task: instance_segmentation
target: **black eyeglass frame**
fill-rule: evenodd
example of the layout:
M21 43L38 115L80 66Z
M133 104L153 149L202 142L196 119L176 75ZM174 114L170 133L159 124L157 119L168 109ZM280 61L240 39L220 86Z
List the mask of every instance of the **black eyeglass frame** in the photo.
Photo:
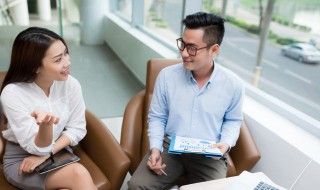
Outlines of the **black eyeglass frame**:
M184 51L185 48L187 48L187 53L191 56L196 56L196 55L199 49L200 50L206 48L207 48L213 45L214 44L210 45L210 44L204 47L198 48L194 46L186 44L183 40L182 38L177 38L179 39L176 39L178 49L181 51ZM195 51L194 54L189 52L190 48L194 48ZM179 43L182 44L183 44L183 48L182 49L179 47Z

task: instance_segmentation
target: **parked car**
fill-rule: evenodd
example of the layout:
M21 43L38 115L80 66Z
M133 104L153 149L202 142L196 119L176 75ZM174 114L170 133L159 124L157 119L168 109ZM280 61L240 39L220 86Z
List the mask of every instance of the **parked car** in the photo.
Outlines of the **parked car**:
M284 55L295 59L299 61L299 62L314 63L319 63L320 61L320 52L318 49L311 45L306 43L293 43L295 44L286 45L282 47L281 52Z
M312 35L312 37L310 39L309 44L313 45L314 46L318 49L320 50L320 35Z

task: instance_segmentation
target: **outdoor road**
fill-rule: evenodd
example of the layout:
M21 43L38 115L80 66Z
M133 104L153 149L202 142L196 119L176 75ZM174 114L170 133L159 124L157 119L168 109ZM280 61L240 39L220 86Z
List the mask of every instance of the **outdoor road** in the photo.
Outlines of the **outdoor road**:
M320 64L309 64L301 63L295 60L282 56L280 52L281 46L269 42L270 43L266 43L262 64L262 73L259 86L260 89L268 93L318 120L320 119ZM225 37L217 61L222 65L227 67L236 73L247 82L252 83L252 74L256 64L256 58L259 46L259 40L257 36L243 32L234 26L227 24Z

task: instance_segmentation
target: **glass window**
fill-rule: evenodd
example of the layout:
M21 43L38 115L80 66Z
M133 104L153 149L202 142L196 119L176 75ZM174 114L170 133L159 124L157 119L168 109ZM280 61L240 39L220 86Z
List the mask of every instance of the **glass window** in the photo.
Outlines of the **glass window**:
M117 3L117 9L126 20L131 21L132 19L132 0L118 0Z
M257 57L259 50L260 41L259 37L260 10L266 11L266 2L259 5L259 1L239 0L228 1L225 11L226 23L226 32L217 61L221 64L237 73L241 78L249 83L254 84L254 77L258 76L254 71L259 68L259 82L255 86L299 111L302 115L306 114L308 119L319 121L320 111L320 88L319 84L320 60L320 53L311 55L298 55L292 56L285 53L280 53L285 51L286 45L298 42L309 44L314 35L313 30L319 32L320 30L316 22L312 23L302 23L297 21L302 20L313 20L316 14L320 15L319 9L313 8L312 3L283 0L275 1L271 22L269 29L269 37L263 49L262 59L259 65L257 62ZM222 12L223 0L203 0L203 7L205 11L218 12ZM295 9L290 9L287 7L295 7ZM295 49L299 47L291 46Z
M154 34L163 38L171 43L175 43L175 40L179 37L181 32L181 27L183 0L144 0L144 26L148 29Z

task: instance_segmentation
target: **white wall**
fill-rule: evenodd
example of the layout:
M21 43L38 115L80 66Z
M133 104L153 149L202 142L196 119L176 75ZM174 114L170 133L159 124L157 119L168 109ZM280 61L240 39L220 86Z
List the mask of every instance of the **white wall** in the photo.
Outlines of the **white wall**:
M160 44L150 37L141 33L137 29L132 27L128 24L113 14L112 13L108 13L105 20L105 40L108 45L119 57L122 61L140 81L143 84L145 84L146 76L146 65L148 60L152 58L177 58L177 54L167 49L167 48Z
M274 112L248 96L245 97L244 112L247 123L251 131L262 156L261 160L258 163L253 169L253 172L257 172L262 171L273 181L286 188L295 190L316 189L320 186L320 181L317 176L320 170L320 140L311 134L302 129L302 126L298 126L287 119ZM146 72L146 65L148 59L155 58L175 58L176 54L158 43L149 37L144 35L136 29L124 22L113 14L109 13L106 17L105 30L105 41L142 83L145 84Z
M313 190L319 189L320 181L317 176L320 170L320 153L319 149L320 145L320 140L311 134L303 130L298 126L257 102L246 95L244 106L245 119L250 128L259 150L261 154L261 159L253 169L253 172L263 172L276 183L286 188L297 190Z

